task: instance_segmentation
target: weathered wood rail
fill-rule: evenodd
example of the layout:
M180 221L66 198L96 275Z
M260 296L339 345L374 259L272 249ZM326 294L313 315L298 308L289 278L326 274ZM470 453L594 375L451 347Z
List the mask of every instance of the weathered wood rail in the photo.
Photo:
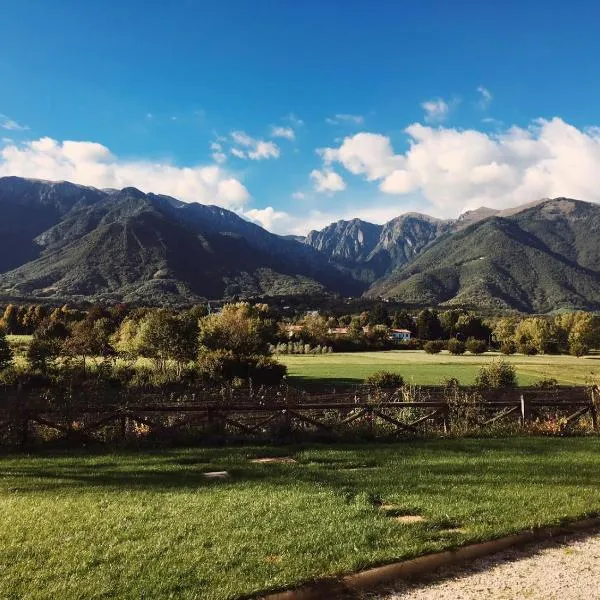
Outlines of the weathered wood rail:
M290 441L303 438L349 439L363 437L392 440L399 437L487 431L492 428L518 431L534 424L547 423L546 433L566 434L586 421L588 431L599 431L595 393L585 388L564 388L557 390L521 389L489 395L489 401L465 395L448 398L448 391L440 388L419 388L415 401L396 391L360 390L343 394L317 395L270 393L222 398L217 394L210 396L187 393L167 398L162 395L100 394L89 398L84 402L72 395L58 397L54 394L0 392L0 445L25 446L63 440L70 443L113 443L145 439L165 440L181 438L196 443L226 442L241 439Z

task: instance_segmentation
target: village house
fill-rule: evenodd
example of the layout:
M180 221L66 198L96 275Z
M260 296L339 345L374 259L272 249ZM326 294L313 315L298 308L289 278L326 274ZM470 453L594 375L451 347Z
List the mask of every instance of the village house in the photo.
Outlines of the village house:
M391 329L390 331L389 338L397 342L402 342L411 340L411 334L410 330L404 329Z

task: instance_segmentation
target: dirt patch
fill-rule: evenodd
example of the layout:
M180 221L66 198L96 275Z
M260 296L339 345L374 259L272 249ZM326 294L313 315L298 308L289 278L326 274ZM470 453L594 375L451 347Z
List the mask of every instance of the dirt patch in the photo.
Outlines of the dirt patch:
M290 457L264 457L260 458L250 459L250 463L261 464L297 464L297 462L294 458Z

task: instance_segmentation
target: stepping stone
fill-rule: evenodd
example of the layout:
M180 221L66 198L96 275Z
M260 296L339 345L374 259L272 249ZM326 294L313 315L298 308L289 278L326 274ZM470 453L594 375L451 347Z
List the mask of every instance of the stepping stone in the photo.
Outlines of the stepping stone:
M261 464L270 464L274 463L289 464L295 464L298 462L291 457L265 457L261 458L251 459L250 463Z
M426 521L424 517L420 515L404 515L400 516L393 517L397 522L405 524L413 524L422 522Z
M210 479L228 479L230 476L228 472L226 471L214 471L212 472L207 472L203 473L203 477Z

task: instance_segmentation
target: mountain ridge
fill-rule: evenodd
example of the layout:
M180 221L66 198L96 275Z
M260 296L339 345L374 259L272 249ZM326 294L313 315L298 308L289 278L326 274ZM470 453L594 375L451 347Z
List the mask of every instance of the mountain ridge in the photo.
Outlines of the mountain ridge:
M543 199L504 210L483 207L463 213L456 219L440 219L416 212L402 214L381 225L360 219L340 220L305 236L279 236L219 206L183 202L163 194L145 193L134 187L104 190L70 183L0 177L0 206L4 217L0 225L0 297L46 301L72 299L91 301L122 301L151 304L188 304L208 298L330 293L398 300L411 305L470 305L487 308L542 312L566 308L600 310L600 224L600 205L568 198Z

